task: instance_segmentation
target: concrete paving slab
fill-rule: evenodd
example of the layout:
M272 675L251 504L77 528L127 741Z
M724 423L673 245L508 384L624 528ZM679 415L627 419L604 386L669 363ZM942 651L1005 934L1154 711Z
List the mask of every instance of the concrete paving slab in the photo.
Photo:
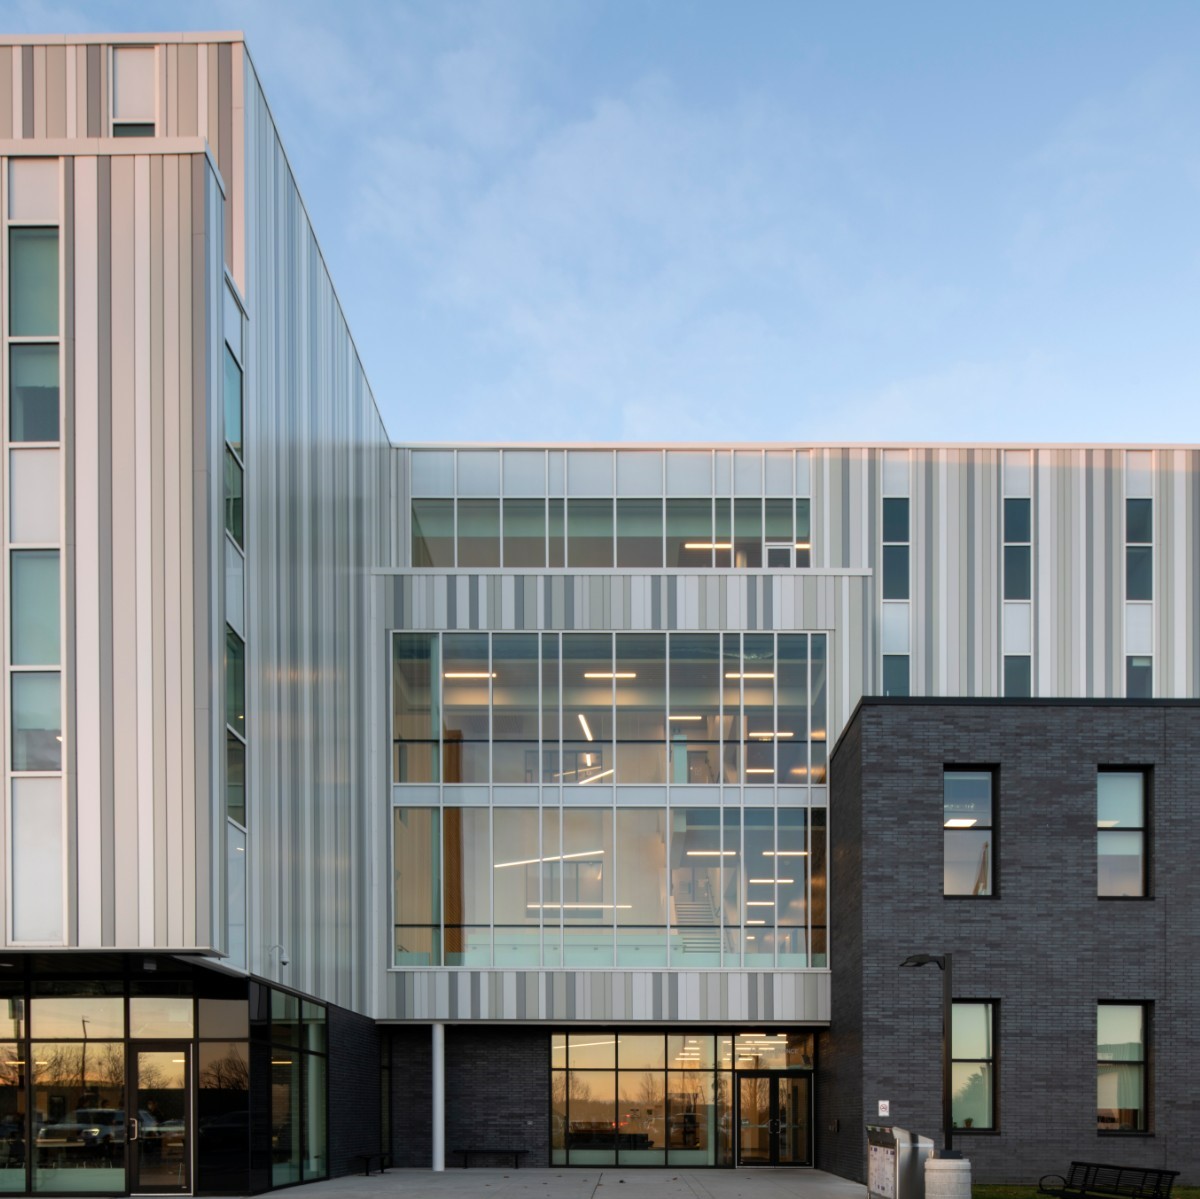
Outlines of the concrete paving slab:
M368 1177L354 1175L304 1186L304 1199L488 1199L721 1199L867 1199L864 1186L822 1171L804 1170L654 1170L482 1169L452 1169L436 1174L428 1170L395 1169Z

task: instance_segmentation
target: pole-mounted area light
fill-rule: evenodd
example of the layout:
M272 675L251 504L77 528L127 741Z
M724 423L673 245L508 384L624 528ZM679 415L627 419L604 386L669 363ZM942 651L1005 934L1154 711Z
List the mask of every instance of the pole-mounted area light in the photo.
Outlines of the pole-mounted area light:
M941 1156L945 1158L957 1158L961 1156L952 1147L953 1126L952 1111L952 1076L951 1047L953 1005L952 966L953 954L916 954L910 956L900 963L901 968L910 967L920 967L931 964L936 965L943 973L942 1066L942 1097L944 1149Z

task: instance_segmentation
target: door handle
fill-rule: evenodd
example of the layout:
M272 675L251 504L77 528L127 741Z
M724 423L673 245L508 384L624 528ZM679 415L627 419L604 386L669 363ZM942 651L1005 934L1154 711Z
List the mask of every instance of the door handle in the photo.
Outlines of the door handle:
M129 1122L130 1133L129 1138L132 1142L138 1140L138 1122L137 1118L131 1118Z
M780 1130L780 1119L771 1119L768 1123L768 1130L770 1133L777 1134Z

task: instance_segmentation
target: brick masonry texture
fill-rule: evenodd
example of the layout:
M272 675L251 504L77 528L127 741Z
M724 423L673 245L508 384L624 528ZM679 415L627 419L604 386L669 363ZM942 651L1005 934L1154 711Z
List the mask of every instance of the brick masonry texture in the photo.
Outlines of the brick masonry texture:
M550 1035L544 1029L450 1025L445 1032L446 1149L448 1166L460 1164L455 1150L492 1148L528 1150L523 1166L548 1166L550 1158ZM398 1166L428 1167L431 1162L431 1031L429 1026L394 1026L381 1028L391 1053L393 1159ZM480 1158L477 1164L511 1164L507 1162Z
M864 1123L877 1122L876 1101L890 1099L892 1122L940 1140L940 975L934 967L901 970L898 963L913 952L954 953L955 997L999 1004L997 1132L958 1131L954 1145L972 1160L976 1181L1031 1182L1075 1159L1160 1166L1182 1171L1181 1183L1200 1183L1200 1094L1193 1076L1200 1057L1200 870L1196 869L1200 788L1200 706L1193 702L937 701L871 699L862 704L834 753L831 796L833 1021L822 1066L823 1096L818 1165L857 1179L864 1177ZM1149 1077L1151 1135L1100 1134L1096 1128L1096 1005L1103 1000L1152 1004ZM1150 771L1150 899L1097 899L1096 776L1099 767L1140 767ZM946 766L988 766L996 771L995 897L942 897L942 773Z
M377 1152L380 1147L380 1080L381 1046L380 1031L372 1019L332 1005L328 1009L329 1067L329 1132L331 1176L339 1176L361 1168L354 1158L356 1154Z

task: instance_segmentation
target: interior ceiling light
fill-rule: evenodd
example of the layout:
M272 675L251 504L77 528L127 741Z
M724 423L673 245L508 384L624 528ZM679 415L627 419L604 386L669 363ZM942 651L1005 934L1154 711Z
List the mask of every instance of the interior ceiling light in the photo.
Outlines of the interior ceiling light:
M949 828L964 829L974 827L977 823L976 818L953 818L945 822L944 827Z
M615 768L611 768L607 770L580 781L579 786L586 785L613 774Z
M753 768L749 767L745 770L748 775L753 774L775 774L774 768L766 767Z
M493 673L484 671L448 671L444 673L443 677L447 679L470 680L480 680L494 678L497 676Z
M725 673L725 679L737 679L741 678L750 679L775 679L775 672L753 672L749 671L743 672L732 671Z
M728 550L732 548L732 543L718 542L684 542L684 548L694 550L709 550L713 549Z
M753 732L749 734L752 739L765 740L791 738L795 736L794 732L788 731L777 731L775 732Z
M685 856L694 857L703 857L736 856L736 850L687 850Z
M784 850L778 851L774 851L764 850L762 856L767 857L797 857L808 856L808 851L799 850L789 851Z
M637 677L636 672L613 672L585 672L583 677L586 679L633 679Z
M807 541L798 541L794 543L797 550L807 550L811 548L811 543Z
M669 721L676 721L699 722L704 718L700 715L670 715L668 718Z
M492 868L496 869L554 861L575 860L585 858L602 857L604 851L599 849L560 855L550 855L544 857L510 861L496 864Z
M755 879L753 878L748 880L750 884L792 884L795 880L791 878L771 878Z
M1119 827L1120 821L1118 820L1102 820L1098 822L1098 828L1108 828Z
M775 906L774 901L764 900L746 900L746 906Z
M586 718L583 713L578 713L578 719L582 727L583 732L586 738L589 742L594 741L594 737Z

